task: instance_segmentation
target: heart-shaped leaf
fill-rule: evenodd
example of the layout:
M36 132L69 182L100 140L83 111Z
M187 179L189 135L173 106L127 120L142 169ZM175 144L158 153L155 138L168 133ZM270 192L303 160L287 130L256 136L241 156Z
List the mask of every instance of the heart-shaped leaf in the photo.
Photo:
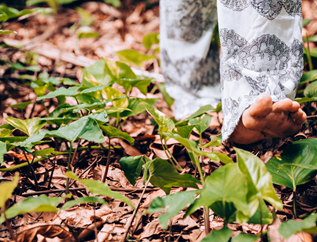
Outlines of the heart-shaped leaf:
M21 102L23 103L19 103L8 106L10 107L17 108L21 110L22 112L24 108L30 104L34 103L32 102Z
M291 144L287 145L283 150L281 156L276 156L271 159L267 162L266 166L273 178L273 183L286 186L296 191L296 186L307 182L311 180L317 173L317 159L316 155L317 149L317 139L303 139L305 140L296 141ZM310 166L315 167L315 170L302 168L294 165L306 165Z
M118 98L126 96L118 90L114 88L108 86L104 88L103 91L109 101L110 100L116 99L116 101L112 101L113 106L116 107L126 108L129 105L128 98L118 99Z
M317 96L317 82L313 82L307 86L304 91L304 95L309 98L316 98Z
M213 241L222 242L228 242L233 231L229 229L229 228L225 226L220 230L212 230L212 232L205 237L201 242L209 242Z
M216 109L210 105L206 105L200 108L194 113L188 117L180 121L175 124L177 126L183 126L188 124L189 120L190 120L202 115L203 114L209 111L212 111Z
M175 127L175 125L172 119L168 117L163 113L152 107L147 104L145 104L145 107L148 112L159 126L159 133L162 134L164 133L162 132L172 132Z
M76 180L84 184L89 191L95 195L111 197L112 198L120 200L126 203L133 208L135 208L134 207L130 200L118 192L113 192L108 185L100 181L91 180L87 179L88 180L83 179L79 179L75 174L71 172L67 172L66 175L68 177Z
M73 86L75 87L70 87L67 89L63 87L58 88L56 91L53 91L44 96L38 97L37 100L41 100L55 97L62 96L75 96L77 91L78 91L79 87L77 86Z
M175 168L167 161L159 158L154 159L156 160L151 161L147 167L147 172L149 172L151 178L150 179L150 183L155 186L159 187L167 194L169 194L171 187L189 187L198 188L196 183L200 184L200 181L195 178L189 174L179 174Z
M159 35L160 37L159 33L148 33L150 34L146 34L143 38L142 43L147 50L150 50L153 45L155 44L159 44L160 42Z
M193 203L195 196L197 193L197 191L187 191L183 192L178 192L171 195L167 195L166 197L160 198L162 197L157 197L152 200L150 205L146 213L166 212L164 214L160 214L159 219L159 221L162 227L166 230L167 228L168 221L174 216L178 214L183 208L189 204Z
M13 130L8 129L4 128L0 128L0 137L6 137L10 136L13 131Z
M128 133L124 132L121 131L116 128L115 128L111 126L103 126L105 125L101 126L102 129L109 138L110 139L115 138L119 138L127 140L131 145L134 145L134 140Z
M108 59L104 59L105 63L105 72L110 76L112 80L116 80L124 78L127 79L136 79L137 77L134 73L129 66L124 63Z
M247 203L246 197L247 193L246 179L239 169L238 164L232 163L221 167L211 174L205 181L203 189L200 192L200 197L187 209L186 215L193 213L196 209L202 206L206 207L212 206L216 201L221 201L221 203L229 202L233 203L236 209L242 211L248 216L249 215L247 209L246 203ZM228 221L229 218L224 217L225 221ZM222 214L223 217L227 214ZM235 188L239 187L239 189Z
M6 120L7 122L16 128L27 134L29 136L31 136L35 134L44 126L46 122L37 118L22 120L10 117L7 117Z
M123 86L126 92L126 93L130 91L131 91L132 87L134 87L138 88L141 92L142 94L146 95L147 93L147 87L150 85L152 78L147 78L145 79L120 79L116 80L116 84L117 83L122 86Z
M303 74L301 78L300 83L301 84L316 80L317 78L317 70L311 70L313 71L308 71Z
M77 33L77 37L78 39L87 38L97 38L99 37L99 33L95 31L95 30L90 27L86 26L82 26L84 27L81 27L77 30L76 35Z
M142 169L143 163L143 156L130 156L128 157L122 157L119 162L121 166L121 168L124 172L126 177L133 186L137 183L136 182L137 178L140 176Z
M211 121L211 116L208 114L204 114L200 116L189 120L189 124L191 125L195 125L196 130L198 131L200 135L207 129Z
M238 163L240 171L243 173L247 181L248 191L247 196L248 210L249 214L253 215L256 211L259 205L260 199L263 199L279 209L283 207L282 203L276 194L272 182L272 177L270 173L264 164L261 159L246 151L236 148L235 149L237 155ZM238 223L244 222L248 219L242 212L238 211L237 217Z

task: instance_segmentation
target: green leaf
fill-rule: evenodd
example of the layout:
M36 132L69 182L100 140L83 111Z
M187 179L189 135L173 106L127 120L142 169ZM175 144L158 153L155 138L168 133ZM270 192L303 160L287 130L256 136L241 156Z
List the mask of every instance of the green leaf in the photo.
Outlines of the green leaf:
M15 204L7 210L6 211L6 215L8 219L13 218L18 215L27 213L36 212L52 212L56 213L58 211L57 207L60 201L66 198L64 197L49 197L42 195L38 197L29 197ZM4 221L4 217L3 214L0 218L0 224ZM71 197L71 194L70 194L65 197Z
M120 131L120 130L114 127L110 126L103 126L105 125L101 126L102 129L109 138L109 139L116 138L120 138L126 140L132 145L134 145L134 140L128 133Z
M121 166L121 168L124 172L126 177L133 186L137 183L136 182L137 179L140 175L142 170L143 162L143 156L130 156L128 157L122 157L119 162Z
M36 157L39 156L44 156L50 154L50 153L54 153L54 148L49 148L41 150L37 150L31 154Z
M38 132L46 123L46 122L37 118L22 120L10 117L7 117L6 120L7 122L16 128L27 134L29 136L31 136Z
M284 148L282 153L280 157L275 156L267 162L266 167L270 172L273 178L273 183L285 186L291 188L296 192L296 186L305 183L309 181L317 174L317 170L306 169L296 166L292 166L292 164L297 165L306 165L313 166L317 167L317 159L316 155L317 149L317 139L303 139L305 140L296 141L293 143L288 145Z
M78 13L80 16L80 22L81 26L91 26L89 25L93 24L94 20L92 14L89 13L83 9L79 7L76 7L75 9Z
M180 175L177 171L168 161L158 158L154 159L149 165L148 170L150 174L151 178L150 179L150 183L155 186L159 187L167 194L169 194L171 187L189 187L198 188L196 184L201 182L189 174L184 174Z
M313 81L317 79L317 70L311 70L313 71L308 71L303 74L300 81L300 84L303 84L308 82Z
M6 137L10 136L13 131L13 130L2 128L0 128L0 137Z
M96 120L97 121L101 124L103 124L109 121L107 113L105 110L100 111L96 112L95 112L88 115L88 117L89 117Z
M158 85L160 91L163 96L163 98L167 104L170 109L172 105L173 105L174 101L174 99L170 96L166 90L166 86L165 83L162 83Z
M301 232L307 232L314 235L317 234L316 219L317 221L317 214L313 213L301 221L298 221L290 220L281 224L278 230L278 231L283 237L287 239L288 238L292 235Z
M317 82L314 82L310 84L304 89L304 95L309 98L316 98L317 96Z
M86 26L82 26L84 27L81 27L77 30L76 35L77 33L77 37L78 39L87 38L97 38L99 37L99 33L95 31L95 30L90 27Z
M180 126L175 128L173 132L177 133L178 134L184 138L188 139L189 138L192 131L195 126L196 125L189 125L185 126Z
M101 84L106 85L106 84L110 85L112 81L111 77L104 71L106 63L104 59L101 59L92 65L87 67L82 70L83 74L81 83L84 85L89 87L99 85Z
M313 35L315 36L310 36L303 39L304 42L308 42L306 41L313 42L317 42L317 35Z
M142 43L147 50L150 50L153 45L155 44L159 44L160 42L159 35L160 37L159 33L148 33L150 34L146 34L143 38Z
M302 98L296 98L294 101L298 102L300 104L306 102L312 102L315 101L313 102L317 101L317 97L312 98L304 97Z
M118 90L114 88L108 86L104 88L103 91L107 97L108 100L112 99L110 100L117 99L115 100L117 101L112 101L113 106L115 107L119 107L124 108L129 106L128 98L118 99L115 98L118 98L126 96Z
M61 96L75 96L77 91L80 88L77 86L73 87L70 87L67 89L63 87L58 88L56 91L51 92L44 96L38 97L37 100L42 100L47 98L51 98Z
M167 133L165 133L163 134L178 141L183 145L184 145L189 152L193 153L195 157L191 157L192 159L195 158L195 160L192 160L197 166L199 162L197 157L200 156L205 156L217 162L221 161L226 164L233 163L233 161L227 156L222 153L218 152L208 152L200 150L197 147L197 143L192 140L184 138L177 134Z
M120 0L104 0L105 3L110 4L115 7L118 8L122 5L121 4Z
M18 185L18 181L19 175L16 173L12 181L9 181L1 182L0 185L1 194L0 199L0 208L2 209L2 213L4 208L6 202L11 196L14 190L17 186ZM7 210L6 213L7 215ZM0 224L2 223L1 221Z
M303 19L302 22L303 27L312 21L312 19Z
M247 223L254 224L270 224L274 221L273 220L272 214L266 205L263 199L261 199L259 205L259 206L257 210L253 216L247 221ZM261 205L261 210L260 208ZM262 215L261 213L262 211ZM262 223L261 221L262 219Z
M220 230L212 230L212 232L205 237L201 242L216 242L214 241L221 242L228 242L233 231L231 230L227 227L224 227Z
M121 61L125 62L130 65L141 68L143 67L143 63L147 61L154 60L156 60L156 56L154 55L150 55L144 54L136 50L128 49L126 50L124 50L115 52L115 53L119 58Z
M0 28L0 34L4 34L17 33L16 31L8 30L1 30Z
M233 237L231 241L234 242L256 242L260 237L260 235L253 235L242 233L239 234Z
M208 114L204 114L200 116L189 120L189 124L191 125L195 125L195 127L199 133L201 135L208 127L211 121L211 116Z
M8 106L9 107L17 108L21 110L21 111L27 106L30 104L34 103L32 102L21 102L23 103L19 103Z
M122 118L125 117L129 117L143 112L146 111L145 105L153 106L159 99L155 98L151 99L152 98L144 98L146 99L138 98L128 99L129 103L128 108L130 110L124 110L120 113L120 117ZM107 110L108 112L108 109Z
M80 179L75 175L75 174L71 172L67 172L66 175L66 176L74 179L84 184L89 191L95 195L111 197L112 198L120 200L126 203L134 209L134 207L130 200L124 196L119 193L119 192L112 192L108 185L100 181L91 180L87 179L88 180Z
M49 124L54 124L58 126L61 126L63 124L67 124L71 122L72 121L74 121L78 119L76 118L70 118L56 117L58 118L52 117L46 117L44 118L40 118L38 119L46 122Z
M159 133L161 134L164 132L172 132L175 127L175 125L172 119L168 117L163 113L159 111L151 106L147 104L145 104L145 107L148 112L159 126Z
M105 63L104 67L106 72L111 78L112 80L116 80L124 78L127 79L137 79L137 77L134 73L129 66L124 63L121 62L108 59L104 59Z
M210 105L206 105L200 108L194 113L190 116L180 121L175 124L177 126L183 126L188 124L189 120L190 120L199 116L200 116L205 113L209 111L211 111L216 110Z
M250 215L246 205L247 201L246 199L247 191L246 180L244 176L239 169L238 164L232 163L219 168L209 176L207 178L205 181L204 186L200 193L200 197L195 200L195 201L188 209L185 216L186 216L192 213L198 208L202 206L209 207L219 200L223 205L225 202L229 202L233 203L237 210L241 211L248 216ZM220 214L215 211L214 212L218 215L226 216L221 209ZM229 218L224 217L225 220L229 222ZM238 187L240 189L235 189Z
M120 79L116 80L116 84L117 83L122 86L123 86L127 94L130 90L131 92L132 87L134 87L138 88L141 92L142 94L146 95L147 93L147 87L150 85L152 78L148 78L144 79Z
M263 199L271 204L278 209L282 209L283 206L282 203L276 194L272 182L272 177L264 164L261 159L246 151L236 148L235 149L237 155L238 163L240 171L243 173L247 181L248 189L247 200L249 208L248 210L249 214L253 215L256 211L258 207L260 199ZM240 223L246 220L246 217L243 218L243 214L238 212L238 222Z
M146 213L166 212L164 214L160 214L159 219L159 221L162 227L166 230L167 228L168 221L174 216L178 214L185 206L194 202L197 191L186 191L184 192L178 192L171 195L167 195L166 197L160 198L162 197L157 197L152 200L150 205Z
M64 204L61 208L60 210L65 210L71 208L72 206L87 203L95 203L104 204L108 204L105 200L97 197L81 197L81 198L74 200L69 201Z

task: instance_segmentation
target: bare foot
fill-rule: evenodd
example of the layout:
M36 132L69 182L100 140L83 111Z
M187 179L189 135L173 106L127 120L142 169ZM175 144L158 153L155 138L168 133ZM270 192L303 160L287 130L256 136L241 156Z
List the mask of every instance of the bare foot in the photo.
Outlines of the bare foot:
M233 142L240 144L250 144L268 138L281 138L291 136L299 132L302 124L306 119L306 113L301 109L299 104L289 99L284 99L274 103L269 95L264 94L256 100L257 101L244 111L240 120L235 130L230 137Z

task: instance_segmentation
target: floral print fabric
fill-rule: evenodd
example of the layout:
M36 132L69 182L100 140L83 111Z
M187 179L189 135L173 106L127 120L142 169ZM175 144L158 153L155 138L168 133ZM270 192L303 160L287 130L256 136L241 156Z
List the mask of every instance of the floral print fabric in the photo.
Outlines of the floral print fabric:
M274 102L287 97L293 99L302 73L302 54L301 25L302 21L301 12L301 1L297 0L218 0L218 2L209 0L161 0L160 5L161 11L161 64L163 73L166 79L167 90L175 100L175 117L179 119L194 112L201 106L208 104L215 106L221 99L223 104L224 123L222 132L223 140L227 140L235 128L243 112L247 108L263 93L269 94ZM221 47L221 53L220 60L217 46L211 42L213 31L217 22L217 12Z

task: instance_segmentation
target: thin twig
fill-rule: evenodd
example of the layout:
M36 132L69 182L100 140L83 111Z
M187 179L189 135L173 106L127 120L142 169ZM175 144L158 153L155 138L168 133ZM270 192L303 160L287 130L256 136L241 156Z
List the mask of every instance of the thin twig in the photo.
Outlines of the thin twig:
M47 189L50 189L51 183L53 177L54 169L55 171L56 161L56 157L55 155L55 160L53 162L53 166L49 180L48 184Z
M38 185L36 175L32 165L33 165L34 159L35 158L33 155L32 161L30 164L29 161L24 150L22 149L24 155L26 160L27 160L29 167L31 167L31 170L33 174L34 178L34 180L37 192L39 190L38 187Z
M109 141L108 150L107 159L106 168L102 178L102 181L104 184L107 178L109 168L110 164L110 154L111 142L110 142L111 140L109 136ZM101 145L103 148L105 147L101 144Z
M127 226L126 225L126 230L121 241L121 242L125 242L126 240L127 235L132 224L135 216L140 205L144 194L147 187L149 183L150 178L149 176L149 179L146 181L145 186L143 190L137 205L132 215L132 217Z
M5 213L5 205L3 208L3 213L5 220L6 225L9 231L10 235L12 239L12 240L16 241L16 237L13 231L10 223L8 219L7 218L6 214Z

